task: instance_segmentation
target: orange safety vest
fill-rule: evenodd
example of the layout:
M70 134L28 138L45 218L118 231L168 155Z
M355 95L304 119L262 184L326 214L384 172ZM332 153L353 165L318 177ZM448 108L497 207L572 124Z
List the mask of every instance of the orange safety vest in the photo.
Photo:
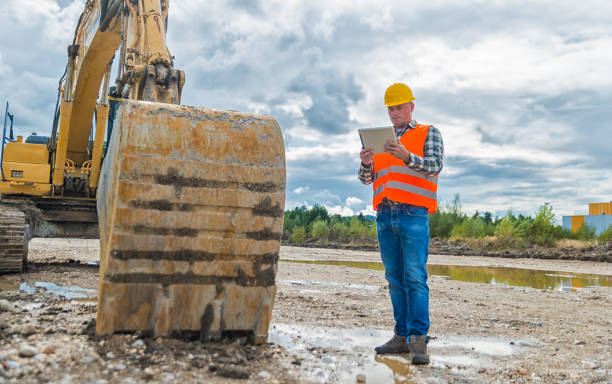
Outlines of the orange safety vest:
M437 187L438 177L425 174L406 166L404 162L387 153L381 153L374 156L373 206L375 210L385 197L393 201L427 208L429 213L434 213L437 209ZM430 125L419 125L412 129L407 130L401 137L399 141L408 151L422 157L424 145Z

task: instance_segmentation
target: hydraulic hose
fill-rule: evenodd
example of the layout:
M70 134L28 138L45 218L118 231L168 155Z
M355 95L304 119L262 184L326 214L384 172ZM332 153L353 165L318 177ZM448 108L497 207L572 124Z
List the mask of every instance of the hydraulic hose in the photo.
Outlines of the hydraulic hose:
M106 9L102 9L100 25L99 24L99 29L102 33L109 27L110 23L118 14L122 4L123 4L123 0L114 0L109 6L108 4ZM103 3L106 3L111 0L107 0Z

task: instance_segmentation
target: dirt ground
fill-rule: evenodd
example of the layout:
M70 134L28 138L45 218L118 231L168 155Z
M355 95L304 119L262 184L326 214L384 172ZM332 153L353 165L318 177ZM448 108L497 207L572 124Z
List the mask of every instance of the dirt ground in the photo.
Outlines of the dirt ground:
M413 367L404 355L376 357L372 348L391 337L393 327L392 312L383 271L339 265L307 264L314 260L341 260L353 262L378 262L380 257L374 252L290 247L282 246L277 278L278 291L267 345L254 347L241 340L204 344L195 341L145 337L140 334L127 334L95 339L91 327L96 311L98 242L94 240L64 239L33 239L30 244L28 273L0 276L0 383L54 382L129 383L151 382L166 383L355 383L358 375L365 375L366 383L524 383L612 383L612 287L592 286L562 290L461 281L433 275L429 279L431 295L430 366ZM569 279L576 274L596 274L608 282L612 277L612 264L582 261L430 255L430 264L478 267L502 267L552 271L551 275Z

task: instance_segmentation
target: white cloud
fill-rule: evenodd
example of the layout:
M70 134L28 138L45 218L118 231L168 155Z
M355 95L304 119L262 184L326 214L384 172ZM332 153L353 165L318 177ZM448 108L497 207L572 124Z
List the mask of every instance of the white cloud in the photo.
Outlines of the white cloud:
M299 195L300 194L304 192L306 192L311 188L307 186L305 187L299 187L293 190L294 193Z
M327 212L331 215L333 215L337 214L343 216L351 216L355 215L355 211L345 206L336 205L334 206L326 206Z
M371 216L376 216L376 211L374 211L372 204L368 204L370 205L366 205L366 208L360 211L361 214Z
M357 197L352 196L348 196L345 201L345 205L351 207L349 206L361 205L363 202L363 200Z

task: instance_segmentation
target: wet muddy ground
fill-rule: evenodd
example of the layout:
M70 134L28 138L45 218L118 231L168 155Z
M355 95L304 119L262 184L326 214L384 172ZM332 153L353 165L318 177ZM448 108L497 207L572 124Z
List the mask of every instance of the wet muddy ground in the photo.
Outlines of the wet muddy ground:
M138 334L119 335L99 340L91 336L91 322L95 317L98 248L95 240L35 239L30 243L30 270L25 274L0 276L0 383L49 382L135 383L140 382L281 383L355 383L358 375L364 374L367 383L478 383L486 382L612 383L612 264L592 262L430 255L431 321L430 366L412 367L406 355L375 357L372 348L391 337L393 324L386 283L377 252L282 247L277 278L277 293L268 345L253 347L236 340L204 345L198 342L169 339L151 339Z

